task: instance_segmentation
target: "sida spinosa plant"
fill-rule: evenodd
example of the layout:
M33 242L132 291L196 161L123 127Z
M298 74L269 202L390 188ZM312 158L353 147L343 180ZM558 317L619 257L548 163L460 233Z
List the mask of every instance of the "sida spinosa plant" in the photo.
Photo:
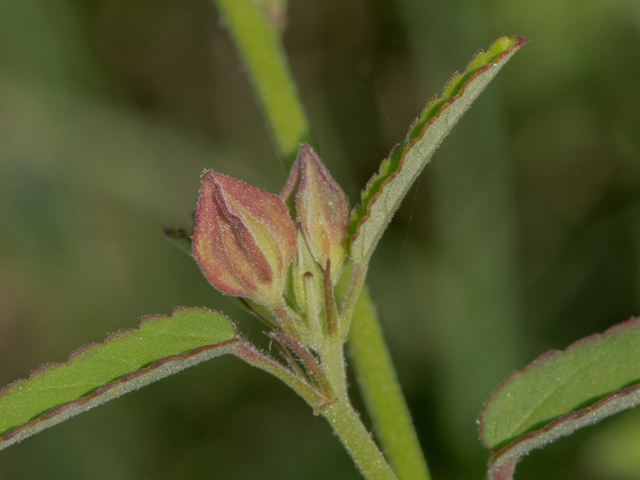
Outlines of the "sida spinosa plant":
M350 213L346 196L312 148L304 141L311 137L284 58L277 27L268 22L275 12L266 13L254 0L216 0L218 6L243 57L279 152L292 171L280 195L269 193L210 169L202 173L193 231L167 230L166 235L192 255L207 281L223 294L233 297L268 327L268 333L280 356L265 353L239 334L237 326L222 314L204 308L175 308L171 315L142 317L136 328L109 334L103 343L83 347L72 353L66 363L45 365L33 371L28 379L17 381L0 390L0 450L86 410L196 364L229 353L279 378L312 407L314 413L325 417L365 478L372 480L422 480L431 478L375 317L365 285L369 260L382 234L405 195L446 135L508 60L528 41L522 38L501 36L485 51L478 52L463 72L452 75L441 95L432 99L411 127L404 142L396 147L364 188L360 202ZM480 438L490 452L488 479L512 479L517 461L533 449L640 402L640 388L635 380L640 377L640 320L634 319L576 343L563 352L546 353L522 371L512 373L489 397L480 415ZM349 400L345 371L344 344L350 339L358 347L352 349L356 375L377 435L375 441ZM581 373L589 366L589 379Z

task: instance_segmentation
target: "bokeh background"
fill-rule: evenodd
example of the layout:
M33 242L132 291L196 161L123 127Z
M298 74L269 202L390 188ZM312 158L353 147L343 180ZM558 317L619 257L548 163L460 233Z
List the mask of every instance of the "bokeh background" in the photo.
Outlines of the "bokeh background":
M487 453L478 440L475 421L485 398L503 377L547 351L640 314L640 4L635 0L387 0L313 1L290 0L284 42L312 126L318 151L354 204L362 187L431 96L439 92L450 74L502 33L532 40L502 71L444 143L394 219L372 261L369 283L434 479L483 479ZM205 306L222 310L238 321L246 335L264 342L259 326L209 287L194 262L163 239L161 227L190 226L202 169L210 167L276 193L287 178L274 155L269 135L233 45L212 3L206 0L7 0L0 2L0 385L25 376L42 362L61 361L77 346L102 340L105 332L133 326L140 315L169 313L173 305ZM360 479L328 425L281 383L233 358L222 358L196 367L75 418L0 453L1 479ZM640 479L640 412L631 411L532 454L518 467L518 479Z

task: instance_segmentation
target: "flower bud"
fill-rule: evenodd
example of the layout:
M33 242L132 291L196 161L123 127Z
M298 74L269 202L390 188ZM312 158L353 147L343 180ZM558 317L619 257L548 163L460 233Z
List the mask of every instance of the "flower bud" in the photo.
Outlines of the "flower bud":
M302 232L298 230L297 253L292 270L292 280L294 297L301 311L310 316L318 316L324 309L322 292L323 288L323 276L317 262L309 250L308 243L305 239Z
M201 178L201 188L196 212L192 251L195 259L208 281L223 294L246 297L263 305L272 306L280 302L283 294L286 270L294 258L296 247L295 228L281 199L277 196L213 171L205 171Z
M326 264L326 260L330 258L332 269L331 275L333 284L338 280L347 251L346 246L347 240L348 208L345 194L309 145L303 144L301 147L287 183L280 195L285 203L295 215L301 226L313 256L323 269Z

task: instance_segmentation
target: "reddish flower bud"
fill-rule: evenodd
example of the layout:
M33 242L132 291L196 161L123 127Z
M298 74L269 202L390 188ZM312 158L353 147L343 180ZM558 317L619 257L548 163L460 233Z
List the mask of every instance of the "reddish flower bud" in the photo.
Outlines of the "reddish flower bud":
M294 258L296 247L295 228L281 199L277 196L213 171L206 171L201 178L201 188L196 213L192 252L194 257L208 281L221 292L228 295L246 297L260 304L271 306L280 302L283 294L286 270Z
M287 206L294 212L302 228L314 258L319 262L323 269L326 265L326 259L331 260L333 282L337 281L347 252L346 246L347 240L348 208L345 194L309 145L303 144L301 147L287 183L280 195Z

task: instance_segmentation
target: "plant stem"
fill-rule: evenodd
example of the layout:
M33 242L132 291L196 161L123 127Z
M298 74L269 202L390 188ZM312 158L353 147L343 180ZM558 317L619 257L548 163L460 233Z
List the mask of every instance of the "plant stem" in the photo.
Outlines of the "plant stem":
M252 0L214 0L236 44L246 66L257 96L272 130L276 145L286 168L291 168L300 142L307 141L310 137L308 124L291 77L280 39L275 28L270 27L266 19ZM353 323L357 326L349 337L353 345L351 356L356 366L356 372L371 416L383 447L401 480L429 480L429 474L401 391L368 295L365 290L359 297L353 316ZM340 400L325 415L363 472L369 471L356 456L353 444L355 438L359 435L370 451L378 449L350 405ZM360 425L359 434L345 437L341 432L349 418ZM334 383L339 368L328 366L331 376L330 382L338 392L342 388ZM374 455L370 457L376 465L385 460L380 456L376 459ZM381 376L376 377L376 368L382 364ZM341 320L351 320L343 313ZM379 402L373 397L382 395ZM395 478L391 476L370 478Z
M367 480L397 480L396 476L366 429L349 401L346 391L342 342L337 340L325 343L321 352L323 371L337 397L323 399L319 392L313 389L300 378L258 350L246 341L241 341L234 350L234 354L248 363L270 373L283 381L304 398L314 409L314 413L320 413L327 419L360 470ZM300 348L295 350L309 367L312 361ZM296 344L283 334L276 334L278 338L285 340L289 345L295 348ZM316 378L321 379L322 375L315 374ZM327 389L323 388L323 393L327 394Z
M398 479L382 454L350 402L347 391L344 355L344 341L336 338L327 338L319 352L323 370L338 399L322 410L322 414L327 419L365 478L369 480Z
M314 408L314 412L322 407L324 400L322 393L312 388L302 379L292 371L285 368L281 365L246 341L243 340L236 345L233 351L234 355L251 365L261 369L275 376L295 391L310 405Z
M404 480L427 480L431 478L416 435L407 405L402 394L389 353L386 346L367 288L363 288L356 304L350 332L350 348L356 374L367 408L372 418L376 433L399 479Z
M228 27L245 64L254 89L259 100L264 114L271 128L272 137L287 170L293 165L300 143L308 142L310 138L308 124L304 111L298 99L294 81L291 76L280 38L276 29L272 27L254 0L214 0L223 20Z
M319 352L324 372L338 399L322 410L322 414L327 419L360 470L367 480L389 480L397 478L365 427L349 400L347 392L345 366L342 340L327 338Z
M326 338L319 351L322 368L329 382L333 389L335 394L339 399L348 401L345 366L343 340L332 338Z
M387 463L350 403L345 399L338 398L338 400L325 409L322 413L329 422L337 435L357 465L361 472L367 480L393 480L397 478Z

